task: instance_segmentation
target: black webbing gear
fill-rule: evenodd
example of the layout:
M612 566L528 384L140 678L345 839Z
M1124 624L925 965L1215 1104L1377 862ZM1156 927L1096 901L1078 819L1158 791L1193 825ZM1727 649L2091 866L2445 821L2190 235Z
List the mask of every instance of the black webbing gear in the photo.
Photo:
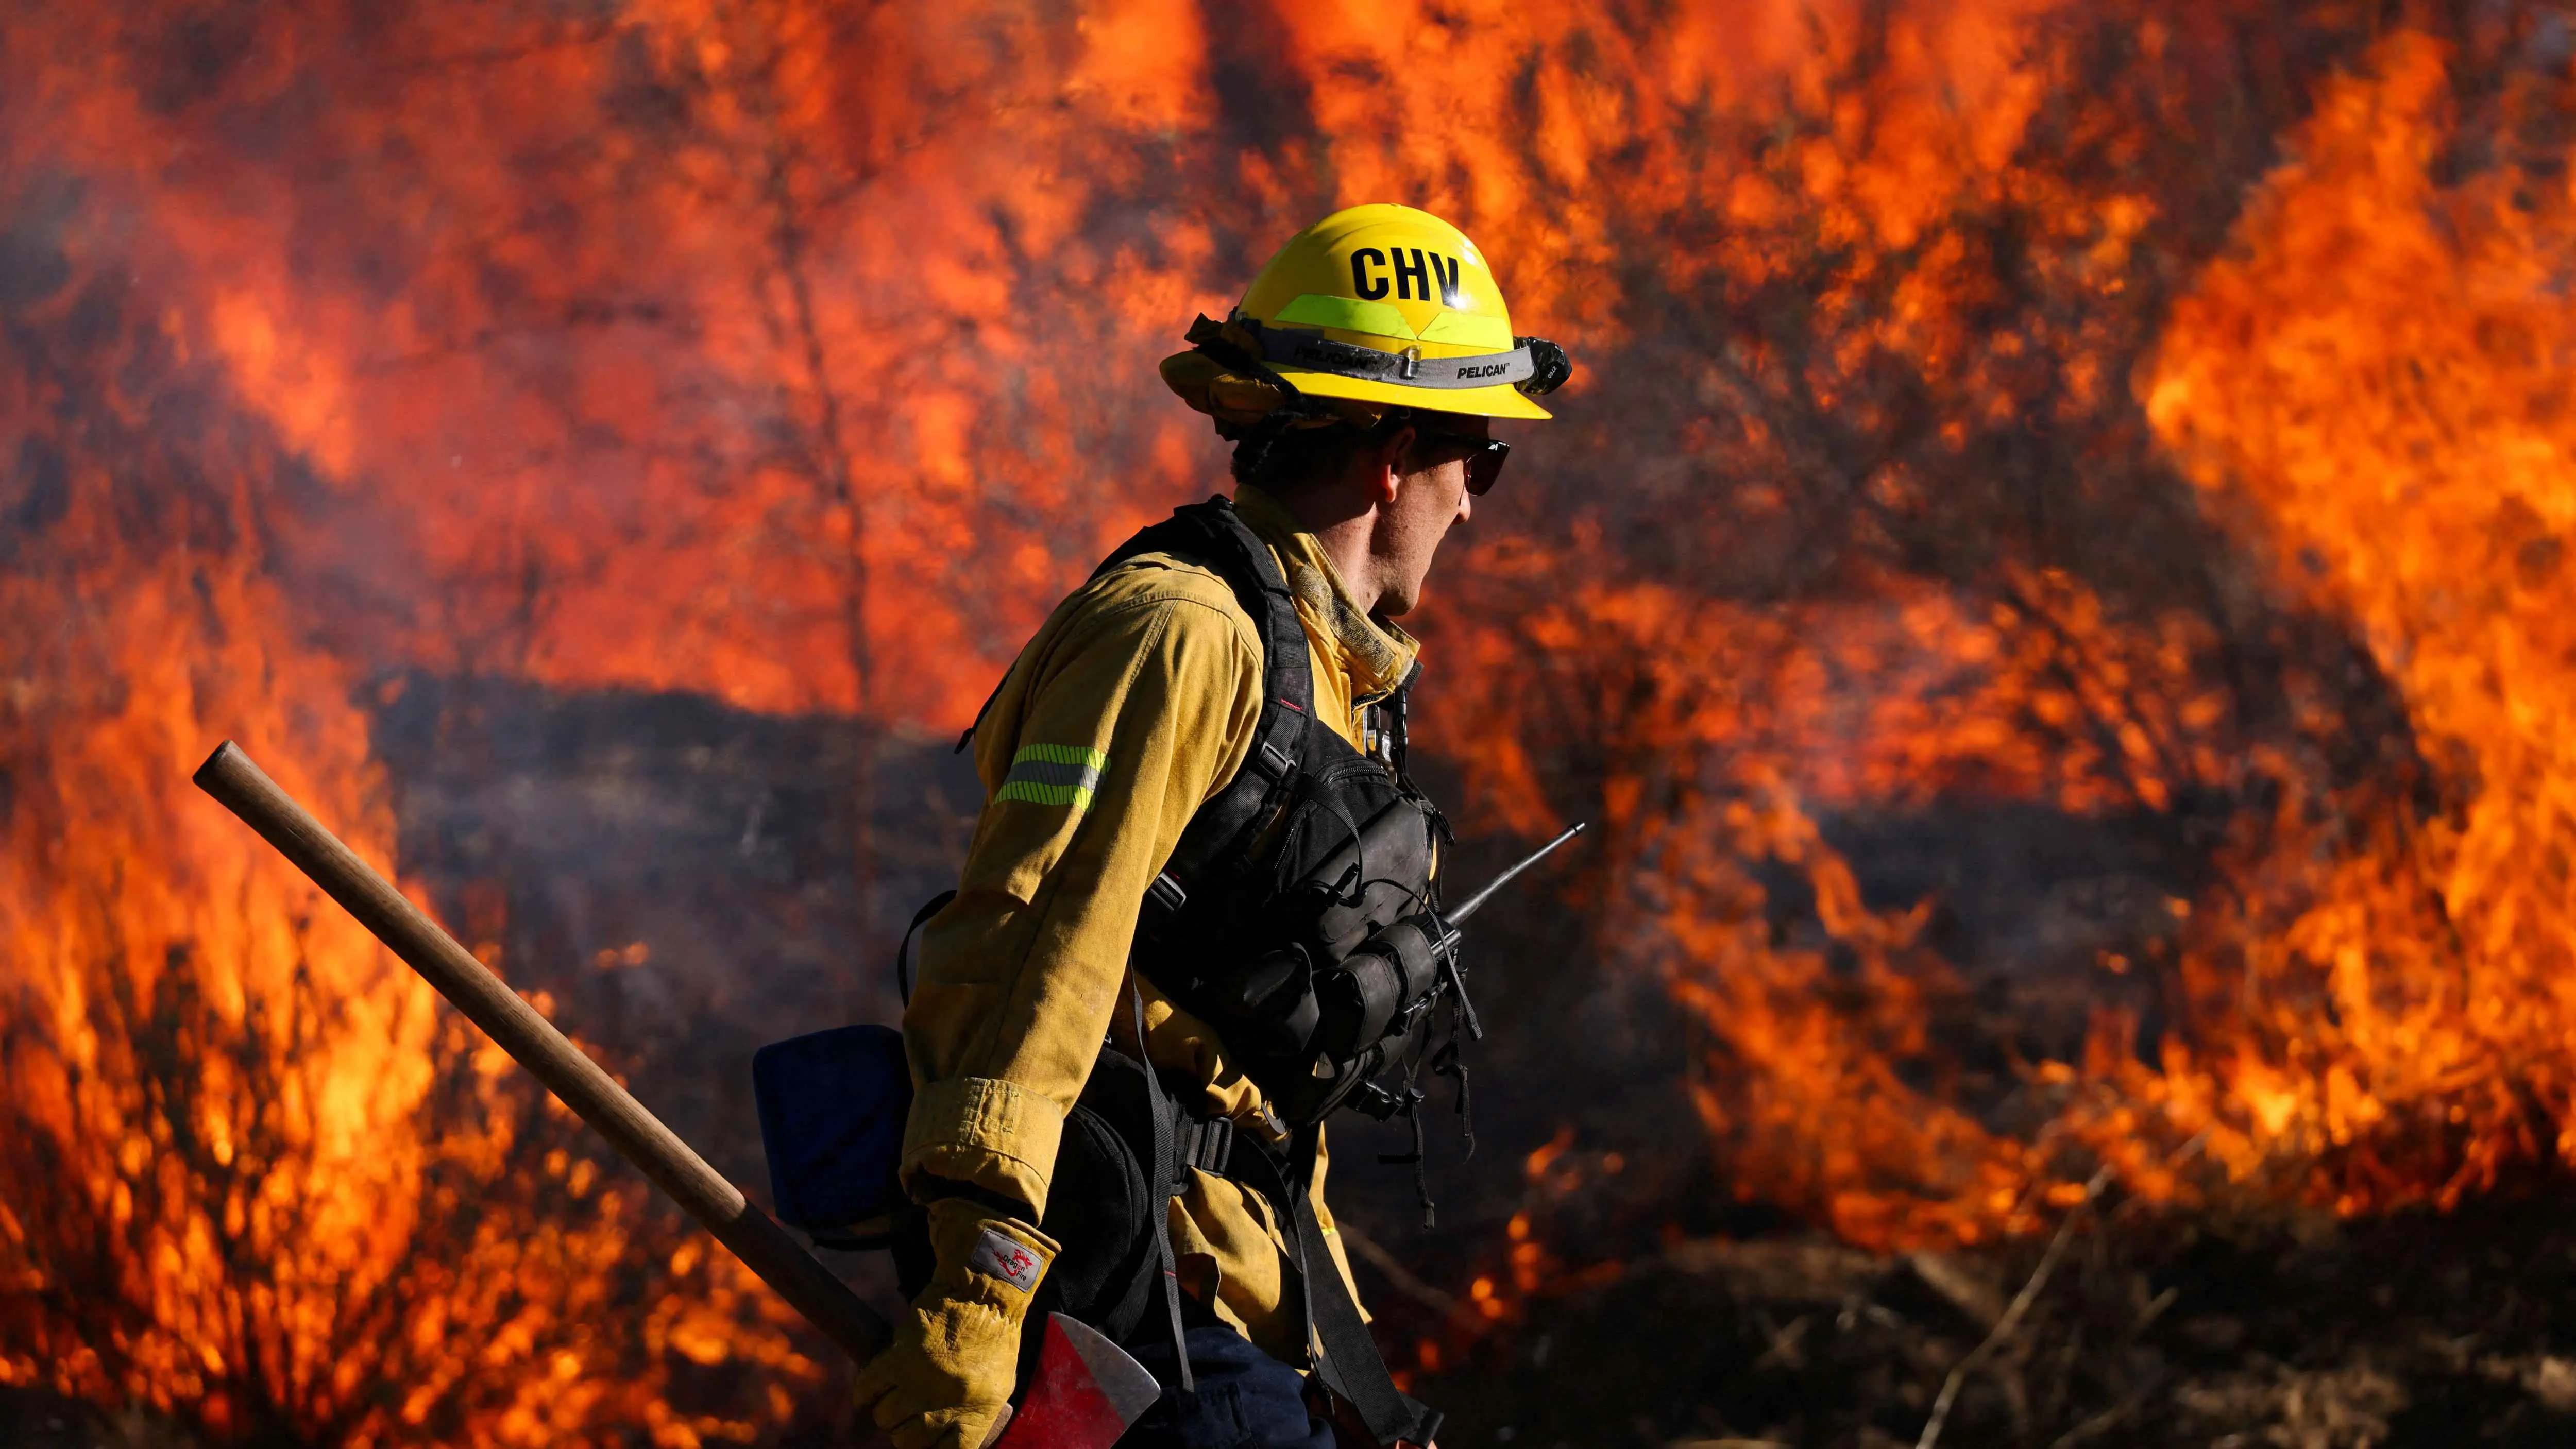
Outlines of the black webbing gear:
M1451 1036L1431 1062L1434 1076L1449 1076L1455 1081L1454 1113L1460 1118L1464 1147L1463 1156L1472 1160L1476 1147L1469 1069L1459 1052L1454 1024Z
M1225 582L1261 640L1263 665L1261 710L1244 766L1193 815L1140 907L1136 968L1179 1006L1199 1013L1190 991L1215 984L1194 974L1204 965L1258 956L1267 913L1311 856L1326 856L1362 831L1384 802L1413 799L1428 819L1426 831L1445 835L1445 823L1401 778L1404 701L1397 695L1376 704L1393 760L1368 758L1316 716L1308 636L1279 559L1224 498L1211 498L1140 531L1101 563L1100 575L1149 553L1166 553L1206 568ZM1378 1444L1431 1443L1440 1417L1398 1392L1325 1242L1311 1196L1318 1131L1310 1122L1291 1136L1285 1158L1246 1134L1218 1146L1192 1136L1192 1164L1244 1182L1271 1197L1300 1285L1294 1304L1321 1383L1358 1414ZM1182 1175L1161 1085L1148 1082L1157 1105L1152 1156ZM1178 1289L1165 1223L1158 1220L1170 1306L1178 1328ZM1405 886L1405 911L1422 907L1428 880ZM1358 886L1370 890L1369 870L1387 873L1372 848ZM1134 999L1142 1048L1141 992Z
M1330 1251L1313 1204L1312 1187L1321 1129L1311 1125L1296 1130L1285 1149L1285 1162L1272 1150L1247 1147L1234 1153L1234 1174L1268 1197L1287 1237L1306 1339L1319 1382L1354 1410L1381 1449L1401 1441L1419 1445L1433 1444L1444 1416L1402 1393L1395 1386Z
M1263 701L1253 743L1241 772L1193 817L1175 848L1166 873L1193 890L1207 877L1209 864L1236 856L1251 828L1264 820L1273 795L1296 774L1303 758L1306 732L1313 717L1313 684L1307 638L1289 585L1271 549L1238 516L1230 499L1216 497L1176 510L1170 519L1141 530L1102 562L1094 578L1145 553L1166 551L1206 559L1231 589L1260 636L1264 662Z
M1389 693L1372 706L1382 741L1381 754L1406 793L1429 817L1435 836L1443 847L1455 846L1456 840L1446 814L1414 785L1409 773L1409 693L1421 676L1422 666L1417 659L1404 677ZM1437 905L1440 882L1435 875L1431 883L1431 901Z
M1379 1165L1412 1166L1416 1196L1423 1213L1422 1224L1425 1229L1436 1227L1436 1206L1428 1185L1426 1132L1420 1113L1428 1095L1417 1085L1424 1056L1418 1043L1407 1055L1402 1086L1394 1095L1393 1115L1401 1115L1407 1122L1411 1139L1409 1153L1378 1155Z
M1146 1022L1140 985L1131 976L1129 984L1133 1019L1152 1136L1147 1180L1158 1185L1147 1203L1156 1248L1180 1389L1186 1393L1195 1393L1194 1375L1189 1362L1174 1250L1171 1246L1168 1215L1174 1169L1174 1109L1164 1096L1157 1073L1146 1050Z
M1188 1169L1194 1168L1216 1176L1224 1176L1231 1160L1236 1130L1233 1122L1226 1117L1190 1118L1179 1121L1176 1131L1175 1160L1172 1190L1176 1194L1186 1190L1189 1184Z
M1417 660L1403 681L1372 707L1376 720L1379 755L1399 778L1408 778L1408 725L1407 716L1410 687L1422 668Z
M914 936L933 916L956 899L958 891L951 889L939 893L919 908L908 924L899 944L896 969L900 1001L908 1008L912 987L910 955Z
M1231 500L1214 495L1203 503L1177 508L1171 518L1139 530L1098 565L1090 577L1094 581L1139 555L1161 551L1213 552L1240 605L1260 631L1266 663L1264 709L1251 762L1264 760L1264 745L1277 749L1277 759L1294 762L1301 721L1311 714L1312 682L1303 628L1294 609L1293 595L1270 550L1236 515ZM964 752L1010 678L1007 670L957 741L956 752ZM1271 701L1289 704L1295 714L1285 723L1272 720ZM1293 642L1293 650L1272 647Z

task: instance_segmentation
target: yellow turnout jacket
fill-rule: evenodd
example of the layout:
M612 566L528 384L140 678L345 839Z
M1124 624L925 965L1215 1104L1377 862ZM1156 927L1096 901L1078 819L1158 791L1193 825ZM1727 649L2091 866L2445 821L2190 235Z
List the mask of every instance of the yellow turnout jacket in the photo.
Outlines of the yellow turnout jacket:
M1215 572L1156 552L1128 561L1065 598L1017 658L976 733L977 767L988 796L953 901L924 927L921 978L904 1021L916 1092L901 1159L908 1186L928 1174L1005 1194L1044 1212L1065 1116L1082 1091L1105 1033L1134 1052L1127 962L1141 900L1197 809L1229 782L1247 757L1262 704L1263 663L1257 627ZM1256 487L1237 498L1239 515L1272 548L1293 591L1312 657L1315 714L1359 748L1365 709L1409 674L1418 646L1403 631L1364 615L1312 535ZM1189 1187L1170 1201L1169 1225L1183 1285L1266 1352L1292 1363L1305 1357L1285 1300L1286 1250L1270 1204L1231 1181L1191 1169ZM1212 1032L1144 983L1148 1060L1201 1085L1204 1107L1260 1138L1276 1141L1257 1088L1226 1060ZM1349 1264L1323 1197L1322 1161L1314 1185L1317 1215L1344 1280Z

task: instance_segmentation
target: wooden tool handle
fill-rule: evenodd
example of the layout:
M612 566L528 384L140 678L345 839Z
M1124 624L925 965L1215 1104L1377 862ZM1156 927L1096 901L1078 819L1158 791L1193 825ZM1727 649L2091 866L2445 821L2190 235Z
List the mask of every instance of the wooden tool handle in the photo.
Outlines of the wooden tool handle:
M861 1363L875 1356L890 1340L889 1326L765 1212L758 1208L536 1011L297 803L234 744L226 740L195 773L193 782L252 827L589 1124L782 1297Z

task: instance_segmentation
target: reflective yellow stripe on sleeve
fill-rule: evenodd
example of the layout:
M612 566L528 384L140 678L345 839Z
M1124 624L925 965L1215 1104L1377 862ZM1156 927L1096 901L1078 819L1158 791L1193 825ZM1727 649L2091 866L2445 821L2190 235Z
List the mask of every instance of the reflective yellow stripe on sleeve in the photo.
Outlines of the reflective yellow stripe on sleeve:
M1068 805L1078 809L1088 807L1109 760L1102 751L1083 747L1035 744L1018 749L1002 786L995 795L996 802L1013 801L1045 805Z

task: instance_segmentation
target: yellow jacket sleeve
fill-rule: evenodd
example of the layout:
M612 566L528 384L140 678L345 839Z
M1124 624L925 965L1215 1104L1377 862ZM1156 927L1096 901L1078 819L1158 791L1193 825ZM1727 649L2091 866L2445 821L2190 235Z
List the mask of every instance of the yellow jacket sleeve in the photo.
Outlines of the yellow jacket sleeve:
M1065 601L1015 662L977 731L977 766L988 796L961 875L959 896L924 928L920 977L904 1021L916 1092L903 1147L903 1178L919 1194L924 1173L1001 1193L1043 1211L1065 1116L1082 1090L1114 1012L1122 1009L1127 960L1141 898L1195 812L1242 764L1259 717L1262 670L1258 640L1224 584L1204 570L1151 555L1089 584Z

